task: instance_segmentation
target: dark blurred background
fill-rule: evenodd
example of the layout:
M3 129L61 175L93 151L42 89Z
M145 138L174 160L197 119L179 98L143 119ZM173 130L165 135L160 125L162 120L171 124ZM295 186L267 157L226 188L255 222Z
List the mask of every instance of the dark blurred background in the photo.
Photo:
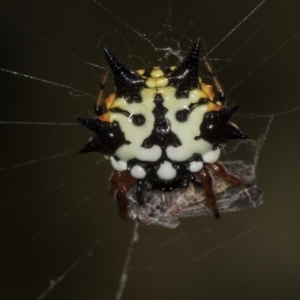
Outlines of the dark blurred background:
M300 108L299 101L300 33L299 12L300 4L297 0L247 1L222 0L144 1L22 1L12 0L0 2L1 60L0 64L1 90L0 128L1 132L0 178L1 188L0 211L0 300L21 299L115 299L133 231L134 224L119 219L115 203L108 192L108 180L111 170L110 164L97 154L81 155L77 153L91 136L91 132L76 124L75 115L90 117L100 78L107 66L103 54L103 47L107 47L134 69L163 64L176 64L178 59L165 48L186 51L197 37L204 38L206 49L223 85L229 93L229 103L239 104L239 114L234 118L240 127L261 146L241 145L236 150L234 141L226 150L233 150L223 159L243 159L253 161L258 156L257 183L264 191L264 205L258 208L223 215L219 222L212 217L185 219L176 230L154 227L138 227L139 238L132 252L123 299L300 299L300 254L299 143ZM213 51L209 52L252 11L253 13ZM112 91L113 83L110 77L107 92ZM31 78L11 72L16 72L37 78Z

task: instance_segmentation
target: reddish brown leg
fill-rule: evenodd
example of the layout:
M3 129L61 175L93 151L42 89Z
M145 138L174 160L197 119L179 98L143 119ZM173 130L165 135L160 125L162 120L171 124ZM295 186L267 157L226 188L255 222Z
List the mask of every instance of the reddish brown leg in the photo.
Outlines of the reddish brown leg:
M118 204L119 213L122 218L127 218L127 202L126 195L127 193L132 187L136 182L137 180L130 175L129 173L123 172L114 171L111 177L111 182L110 193L115 196L116 199Z
M205 57L203 57L203 61L204 65L209 73L213 82L214 86L218 93L218 98L219 100L223 105L226 101L226 96L221 85L218 80L214 71L212 67Z
M103 97L104 99L103 95L107 80L108 76L108 71L106 71L104 75L100 84L100 87L97 99L96 98L94 109L97 116L101 115L101 114L105 113L105 108L103 104L104 100Z
M215 163L206 165L210 168L210 169L214 171L217 175L225 181L234 186L240 186L242 187L246 185L238 178L228 173L227 172L223 165L217 162Z
M206 197L208 202L211 206L213 212L216 218L219 219L220 217L217 206L216 199L213 189L213 181L211 175L205 165L197 174L198 177L201 181L202 182Z

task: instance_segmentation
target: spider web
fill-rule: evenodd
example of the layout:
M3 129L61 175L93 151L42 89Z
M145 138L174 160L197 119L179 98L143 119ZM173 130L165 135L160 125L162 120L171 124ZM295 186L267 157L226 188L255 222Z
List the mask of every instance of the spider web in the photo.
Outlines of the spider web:
M2 54L0 66L2 107L0 114L1 146L0 150L1 202L0 299L199 299L284 299L298 299L299 261L300 239L296 228L299 228L298 155L300 148L297 127L300 114L298 97L300 34L298 15L299 3L294 0L254 1L188 0L183 3L156 1L146 4L141 1L125 1L117 4L112 1L13 1L0 3ZM132 68L142 68L159 64L176 65L197 37L202 37L206 46L205 50L229 96L229 102L241 106L234 120L252 139L246 143L231 142L222 155L224 160L241 159L250 161L257 166L257 183L264 191L264 205L258 208L223 215L219 222L209 216L186 219L174 230L151 226L145 227L120 220L114 201L107 191L111 167L100 155L81 155L77 154L91 134L75 122L74 116L93 116L92 108L101 76L107 67L102 48L107 47ZM113 81L110 77L107 92L113 88ZM209 81L203 68L201 77Z

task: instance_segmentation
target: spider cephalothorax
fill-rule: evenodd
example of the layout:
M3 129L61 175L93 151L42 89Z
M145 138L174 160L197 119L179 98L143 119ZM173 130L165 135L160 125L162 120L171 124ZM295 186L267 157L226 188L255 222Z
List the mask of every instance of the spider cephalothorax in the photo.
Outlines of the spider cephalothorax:
M176 67L165 68L155 67L149 71L142 70L134 71L125 66L105 48L105 53L114 77L116 87L116 91L103 101L103 92L107 75L104 78L95 106L96 117L92 119L77 118L81 123L95 132L95 136L91 139L81 152L88 152L97 151L103 153L110 161L115 171L112 176L112 191L115 195L121 209L121 214L126 216L126 193L135 184L138 203L143 204L143 189L151 190L156 189L167 192L174 189L187 187L190 182L196 182L202 185L204 189L216 215L218 214L214 196L211 188L212 184L208 168L212 169L225 179L234 184L241 184L239 180L228 174L217 162L220 155L220 148L224 146L229 139L246 139L245 135L229 120L237 110L237 106L225 107L225 95L208 62L203 57L203 61L211 76L218 94L216 101L212 86L204 84L198 76L198 65L200 49L200 40L198 40L191 49L187 57Z

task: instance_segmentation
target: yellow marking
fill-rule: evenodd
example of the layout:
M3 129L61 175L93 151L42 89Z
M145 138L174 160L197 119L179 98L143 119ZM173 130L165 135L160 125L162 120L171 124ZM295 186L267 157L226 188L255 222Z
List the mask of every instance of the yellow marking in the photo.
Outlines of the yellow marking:
M145 72L145 70L144 69L140 69L135 71L140 75L141 75L142 77Z
M159 77L163 77L165 75L163 71L162 71L160 67L154 67L152 71L151 72L150 76L153 77L157 77L155 78Z
M165 87L169 84L169 79L163 76L161 77L156 77L158 78L152 77L147 78L146 82L146 86L150 88Z

